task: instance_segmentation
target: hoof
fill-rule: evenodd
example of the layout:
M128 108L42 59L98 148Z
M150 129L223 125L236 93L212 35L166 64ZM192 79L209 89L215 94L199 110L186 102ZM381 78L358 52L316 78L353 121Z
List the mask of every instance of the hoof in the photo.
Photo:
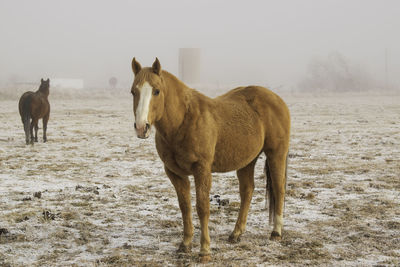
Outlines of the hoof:
M211 256L209 255L200 255L199 258L199 262L203 264L207 263L211 261Z
M191 245L184 245L184 243L182 242L179 247L177 251L179 253L190 253L191 251Z
M275 241L280 241L282 238L280 234L279 236L279 233L275 231L274 231L271 233L270 240Z
M231 243L238 243L240 240L240 235L235 236L233 233L229 236L228 241Z
M44 139L43 142L46 143L47 141L47 139Z

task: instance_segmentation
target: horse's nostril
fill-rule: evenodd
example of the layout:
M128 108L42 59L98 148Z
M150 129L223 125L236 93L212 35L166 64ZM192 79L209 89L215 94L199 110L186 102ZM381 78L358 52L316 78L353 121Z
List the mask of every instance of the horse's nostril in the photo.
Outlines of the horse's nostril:
M137 129L136 124L135 122L134 124L134 128Z
M147 122L146 124L146 129L147 131L150 127L150 126Z

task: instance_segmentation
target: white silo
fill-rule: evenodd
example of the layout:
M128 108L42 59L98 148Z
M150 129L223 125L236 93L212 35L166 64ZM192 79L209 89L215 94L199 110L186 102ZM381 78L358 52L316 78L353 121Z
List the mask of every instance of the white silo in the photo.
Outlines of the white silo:
M190 85L200 84L200 72L201 66L200 62L201 56L201 48L179 48L179 78L184 82Z

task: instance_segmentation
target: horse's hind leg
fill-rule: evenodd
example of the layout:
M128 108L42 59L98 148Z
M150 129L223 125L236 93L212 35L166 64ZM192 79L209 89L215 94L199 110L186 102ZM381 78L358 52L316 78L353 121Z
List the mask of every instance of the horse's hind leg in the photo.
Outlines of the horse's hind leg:
M239 242L241 234L245 231L246 224L248 212L254 189L254 171L255 165L257 158L245 167L237 171L237 175L239 180L240 195L241 199L241 203L238 218L235 227L233 231L229 237L229 242Z
M47 115L43 118L42 123L43 121L43 142L47 142L47 124L49 119L49 115Z
M193 237L193 229L192 218L191 205L190 182L188 177L181 177L172 172L165 167L165 170L167 175L171 181L175 188L178 198L179 205L181 210L183 222L184 232L183 240L179 247L178 252L183 252L188 253L191 249L191 244Z
M31 118L27 117L23 119L24 131L25 133L26 145L28 145L30 141L30 119Z
M38 142L37 131L38 133L38 120L36 120L32 123L34 124L35 132L34 142Z
M34 120L32 119L30 126L30 130L31 144L35 143L34 142L34 136L33 132L34 124Z
M284 200L285 196L286 178L286 167L287 153L287 149L279 149L276 151L267 151L267 157L269 169L270 179L271 185L268 193L272 195L274 201L273 210L273 230L271 234L271 240L280 240L282 235L283 219Z
M27 126L24 126L25 136L26 141L26 145L28 145L30 140L30 130L29 128L31 127Z

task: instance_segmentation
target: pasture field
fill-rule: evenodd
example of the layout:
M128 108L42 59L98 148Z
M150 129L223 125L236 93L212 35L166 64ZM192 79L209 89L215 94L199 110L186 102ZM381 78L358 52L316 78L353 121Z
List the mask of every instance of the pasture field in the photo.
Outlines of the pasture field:
M195 208L194 182L191 177L195 233L191 255L176 254L176 250L181 240L182 230L181 216L174 188L166 176L154 145L154 136L144 141L136 138L133 126L132 102L130 94L98 97L94 99L53 97L50 92L51 112L48 128L48 143L42 143L42 129L39 130L39 143L26 146L22 124L18 112L18 99L0 101L0 266L196 266L199 249L199 223ZM274 243L268 239L272 228L268 223L268 212L265 208L265 179L263 174L264 156L260 158L256 166L255 187L246 230L239 243L232 244L227 241L236 221L240 201L235 173L214 174L211 195L210 231L212 254L211 266L294 266L313 265L346 266L400 266L400 96L356 95L306 96L282 95L292 114L292 132L284 220L283 241ZM224 205L218 205L216 194Z

